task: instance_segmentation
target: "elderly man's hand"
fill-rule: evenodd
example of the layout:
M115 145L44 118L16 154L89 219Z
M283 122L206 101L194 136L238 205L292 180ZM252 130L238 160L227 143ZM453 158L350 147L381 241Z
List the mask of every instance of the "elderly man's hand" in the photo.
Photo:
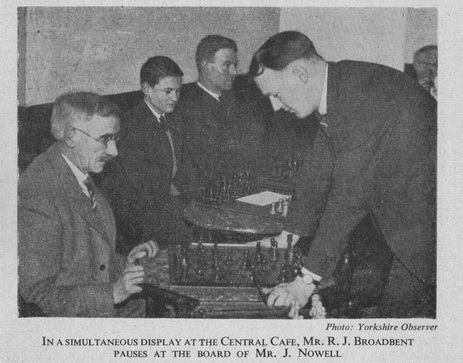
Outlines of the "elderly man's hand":
M113 293L114 303L118 304L124 301L131 295L143 291L139 284L143 283L145 274L143 267L139 265L129 264L124 270L119 278L113 286Z
M151 240L149 241L144 243L137 246L132 249L127 258L127 264L130 265L135 263L135 261L144 257L147 256L150 258L154 257L158 252L160 250L158 245L155 241Z
M263 289L263 293L269 294L267 301L267 306L286 306L291 307L288 316L291 318L298 318L299 308L304 307L315 289L315 284L306 284L299 275L292 283L283 283L271 289Z

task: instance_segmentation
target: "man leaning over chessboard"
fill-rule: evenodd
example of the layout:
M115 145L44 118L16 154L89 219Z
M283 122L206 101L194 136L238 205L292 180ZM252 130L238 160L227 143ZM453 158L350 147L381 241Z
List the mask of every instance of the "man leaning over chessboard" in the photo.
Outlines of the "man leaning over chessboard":
M436 261L436 157L437 135L436 102L419 84L401 72L382 65L356 61L327 62L317 53L311 40L303 34L295 31L287 31L275 35L266 41L255 54L251 62L250 73L263 94L269 97L276 111L281 108L302 118L316 111L322 115L314 148L306 157L284 230L277 240L283 248L288 233L294 234L294 243L302 236L310 237L311 241L310 249L304 261L303 275L291 283L277 286L269 292L268 304L293 306L290 316L296 316L298 307L305 305L316 287L317 281L330 278L346 246L349 234L369 214L393 254L392 268L378 310L378 318L435 317ZM262 245L267 246L270 241L262 241Z

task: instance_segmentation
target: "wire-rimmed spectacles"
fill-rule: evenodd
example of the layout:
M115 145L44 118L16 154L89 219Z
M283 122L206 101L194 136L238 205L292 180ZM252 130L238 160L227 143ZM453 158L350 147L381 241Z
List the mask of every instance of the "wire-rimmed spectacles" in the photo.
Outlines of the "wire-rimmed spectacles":
M74 127L73 128L78 131L79 131L90 138L96 141L105 146L105 148L107 148L110 141L115 141L115 142L119 141L120 137L120 134L110 134L102 136L98 138L95 138L90 135L86 132L78 128Z

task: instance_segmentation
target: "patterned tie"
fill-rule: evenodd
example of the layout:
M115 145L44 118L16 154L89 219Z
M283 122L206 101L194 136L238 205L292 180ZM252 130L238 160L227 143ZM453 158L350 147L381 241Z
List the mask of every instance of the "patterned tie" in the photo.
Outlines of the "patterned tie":
M91 177L89 175L84 182L84 184L86 187L89 194L89 196L92 202L92 209L95 209L97 205L96 192L96 187Z
M169 127L168 126L167 121L164 115L161 115L159 119L160 126L162 130L166 132L169 131Z

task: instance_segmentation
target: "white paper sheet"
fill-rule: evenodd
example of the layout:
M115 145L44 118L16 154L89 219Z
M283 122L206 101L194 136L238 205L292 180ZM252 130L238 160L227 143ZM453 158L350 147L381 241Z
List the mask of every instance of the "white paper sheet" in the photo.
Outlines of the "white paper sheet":
M255 205L262 206L269 205L275 202L277 202L281 199L285 199L289 197L288 195L285 195L269 191L265 191L259 193L239 198L236 200L238 201Z

